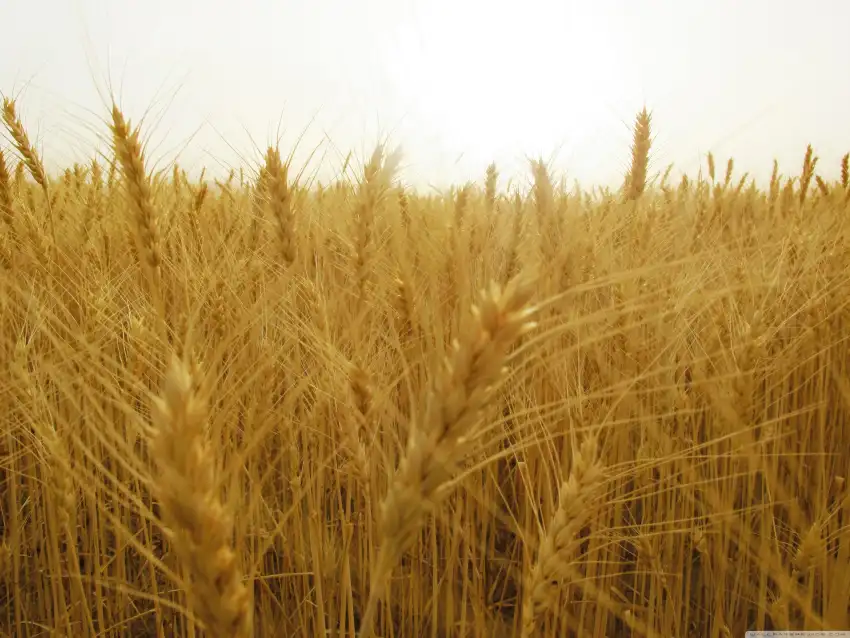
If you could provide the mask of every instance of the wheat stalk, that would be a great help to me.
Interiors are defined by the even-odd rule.
[[[800,178],[800,183],[799,202],[801,207],[805,201],[811,180],[814,175],[815,169],[819,158],[813,156],[813,149],[811,145],[808,144],[804,158],[803,169]]]
[[[207,414],[207,390],[185,362],[174,357],[166,376],[161,396],[154,400],[152,416],[156,428],[153,449],[160,472],[156,484],[164,518],[177,553],[187,569],[192,584],[190,593],[195,609],[211,635],[217,638],[246,638],[252,634],[252,613],[251,594],[243,582],[238,558],[231,545],[233,530],[232,517],[220,502],[216,487],[216,467],[204,432]]]
[[[579,450],[574,451],[572,468],[568,480],[562,485],[557,509],[540,545],[536,561],[530,571],[524,589],[522,612],[522,637],[527,638],[533,634],[538,617],[552,607],[562,584],[569,575],[569,568],[576,545],[576,535],[591,514],[588,509],[590,498],[603,479],[602,468],[598,456],[596,439],[591,437],[584,440]]]
[[[56,245],[56,234],[49,191],[49,186],[44,165],[37,151],[31,142],[17,113],[15,100],[4,98],[3,103],[3,120],[26,167],[37,184],[43,189],[47,203],[48,217],[54,248]]]
[[[10,233],[14,233],[14,215],[12,195],[12,183],[3,152],[0,149],[0,217],[7,226]]]
[[[278,237],[283,258],[287,265],[291,265],[296,259],[296,240],[295,236],[292,188],[288,181],[289,164],[282,162],[279,149],[268,147],[264,169],[260,174],[257,190],[261,193],[265,191],[268,195],[268,205],[277,224]]]
[[[140,260],[147,276],[151,294],[160,317],[164,319],[164,312],[162,304],[161,273],[161,245],[156,213],[152,200],[150,176],[146,172],[144,154],[140,139],[140,128],[131,129],[130,124],[117,106],[113,104],[111,125],[114,152],[123,175],[134,222],[134,237]]]
[[[25,164],[36,183],[44,189],[47,189],[48,183],[44,166],[35,148],[30,141],[25,129],[17,113],[15,100],[4,98],[3,103],[3,120]]]
[[[493,213],[496,207],[497,187],[497,183],[499,174],[495,163],[491,163],[486,169],[485,182],[485,199],[486,211],[488,215]]]
[[[355,248],[355,273],[357,292],[357,313],[366,305],[368,291],[371,280],[371,271],[373,252],[375,217],[380,211],[386,196],[392,185],[401,157],[399,150],[385,157],[384,146],[378,145],[364,169],[363,177],[358,187],[357,199],[353,214]]]
[[[651,143],[651,115],[644,107],[636,118],[633,131],[632,154],[631,165],[626,178],[626,199],[635,200],[645,191]]]
[[[370,472],[367,449],[364,439],[368,442],[368,426],[373,399],[372,385],[370,376],[361,366],[351,363],[348,368],[348,389],[356,410],[349,416],[343,418],[342,429],[342,434],[351,455],[351,463],[358,477],[367,489]]]
[[[403,554],[412,546],[424,522],[440,503],[464,458],[473,447],[483,411],[506,374],[504,366],[510,345],[536,326],[532,319],[535,309],[527,307],[533,288],[516,277],[502,290],[494,283],[473,309],[471,319],[461,339],[454,342],[451,355],[438,375],[428,396],[421,422],[412,424],[405,453],[380,509],[379,532],[381,544],[373,570],[369,600],[359,634],[364,638],[371,636],[373,617],[386,579]]]

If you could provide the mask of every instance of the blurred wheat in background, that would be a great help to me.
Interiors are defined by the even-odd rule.
[[[5,99],[2,115],[8,134],[0,155],[0,403],[0,632],[6,636],[245,636],[740,637],[748,629],[850,629],[850,503],[846,483],[850,462],[850,261],[848,156],[837,181],[824,181],[810,146],[796,178],[775,172],[766,191],[735,171],[731,158],[722,177],[709,154],[705,173],[668,183],[669,171],[653,178],[648,165],[654,123],[645,109],[636,117],[629,170],[620,190],[564,188],[541,160],[530,163],[531,189],[500,190],[498,168],[438,197],[405,189],[397,174],[398,157],[380,146],[355,176],[324,185],[305,182],[284,149],[269,148],[261,165],[232,172],[226,181],[191,182],[180,167],[155,173],[144,155],[144,134],[115,106],[109,118],[112,153],[49,176],[12,100]]]

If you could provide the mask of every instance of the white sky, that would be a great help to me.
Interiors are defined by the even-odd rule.
[[[362,162],[382,135],[404,147],[406,180],[421,185],[480,179],[488,162],[495,160],[504,174],[527,170],[526,155],[544,156],[571,181],[618,184],[628,159],[631,120],[644,103],[653,111],[656,139],[653,169],[663,171],[668,163],[694,176],[706,151],[713,151],[721,168],[732,154],[738,176],[746,169],[759,179],[769,175],[774,156],[785,174],[798,172],[807,142],[814,145],[823,177],[835,178],[840,157],[850,149],[850,0],[595,0],[361,0],[245,0],[237,3],[218,0],[0,0],[0,92],[18,97],[23,119],[53,167],[92,157],[92,130],[106,132],[97,119],[109,116],[101,94],[112,85],[125,112],[134,122],[150,108],[150,157],[162,166],[176,157],[196,175],[203,164],[216,175],[241,162],[234,149],[250,160],[281,132],[284,152],[304,133],[295,166],[302,165],[311,149],[324,141],[324,170],[338,169],[349,150]]]

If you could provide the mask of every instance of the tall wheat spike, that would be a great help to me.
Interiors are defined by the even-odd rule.
[[[53,243],[55,248],[57,240],[50,196],[48,179],[43,162],[35,147],[31,142],[25,128],[17,113],[15,99],[3,98],[3,120],[25,165],[35,181],[42,189],[47,201],[48,221],[50,226]]]
[[[503,291],[495,283],[482,297],[478,305],[473,307],[471,318],[462,337],[453,344],[451,355],[437,374],[426,401],[420,423],[413,423],[404,455],[381,506],[379,525],[380,549],[372,575],[369,599],[359,634],[362,638],[371,637],[373,617],[387,577],[404,553],[413,543],[426,518],[439,505],[465,457],[475,445],[476,430],[480,425],[481,413],[493,396],[505,374],[504,363],[511,345],[535,327],[532,317],[535,310],[527,306],[533,290],[530,283],[519,278],[512,279]]]
[[[568,480],[562,485],[555,514],[548,527],[537,554],[537,558],[524,585],[522,613],[522,637],[527,638],[532,637],[539,616],[553,607],[559,593],[559,587],[569,578],[569,567],[577,542],[575,536],[588,519],[589,503],[603,478],[602,469],[598,456],[598,447],[596,438],[586,438],[579,449],[574,452],[572,468]]]
[[[211,636],[218,638],[246,638],[252,634],[252,596],[243,581],[238,557],[232,547],[233,524],[232,516],[221,503],[217,491],[217,467],[205,434],[209,388],[186,363],[175,357],[170,364],[161,395],[153,404],[153,420],[156,427],[153,449],[160,472],[156,482],[156,489],[162,504],[164,518],[171,531],[171,539],[180,558],[186,567],[191,585],[190,596],[196,610]]]
[[[268,203],[277,226],[278,236],[284,261],[288,266],[296,260],[296,246],[294,224],[293,195],[291,186],[288,182],[289,164],[282,162],[279,149],[270,147],[267,151],[265,165],[261,174],[261,183],[257,186],[267,190],[268,196]]]
[[[122,173],[127,191],[128,201],[133,214],[136,248],[149,284],[150,292],[159,315],[164,321],[161,263],[161,243],[156,213],[151,192],[151,181],[145,167],[145,159],[140,138],[140,128],[131,129],[130,125],[117,105],[113,105],[112,114],[112,133],[113,149]]]
[[[647,175],[651,143],[651,115],[644,106],[641,112],[637,115],[634,126],[633,135],[631,164],[626,179],[626,199],[634,200],[641,196],[646,188]]]

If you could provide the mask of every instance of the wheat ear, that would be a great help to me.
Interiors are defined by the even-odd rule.
[[[371,636],[374,613],[386,579],[403,554],[412,546],[427,517],[439,504],[478,434],[483,411],[507,373],[504,366],[511,344],[536,326],[532,319],[535,309],[527,307],[533,289],[515,277],[502,292],[495,283],[472,310],[472,316],[461,339],[454,342],[451,353],[427,397],[422,422],[412,424],[405,454],[392,481],[389,491],[381,505],[379,525],[380,549],[373,570],[369,601],[361,623],[360,636]]]
[[[161,246],[156,216],[152,198],[150,176],[146,173],[144,156],[140,138],[140,128],[131,129],[130,124],[117,106],[113,106],[112,121],[113,148],[125,181],[130,205],[134,213],[135,235],[139,256],[148,278],[151,291],[155,306],[161,318],[165,315],[162,304],[161,275]]]
[[[372,274],[371,269],[374,256],[374,235],[376,216],[380,211],[396,176],[401,159],[401,152],[399,148],[387,155],[383,145],[378,145],[364,169],[363,177],[359,185],[355,209],[353,215],[355,246],[355,273],[357,285],[357,314],[366,305],[368,290],[371,283]]]
[[[35,181],[43,190],[47,204],[49,221],[54,245],[56,245],[56,236],[51,203],[48,191],[48,181],[43,163],[36,149],[32,144],[17,113],[15,101],[4,97],[2,115],[4,122],[25,165]]]
[[[47,189],[47,179],[43,164],[34,147],[31,143],[24,127],[17,113],[15,101],[4,97],[3,106],[3,119],[18,151],[36,183],[44,189]]]
[[[261,174],[263,181],[262,185],[267,190],[269,206],[277,224],[278,235],[282,256],[287,265],[291,265],[296,259],[295,222],[293,210],[293,191],[288,177],[289,163],[282,162],[279,149],[270,146],[267,151],[264,170]]]
[[[589,498],[602,481],[602,467],[597,456],[597,442],[595,438],[584,439],[579,451],[574,452],[572,468],[568,480],[561,486],[558,507],[539,548],[536,561],[529,573],[523,593],[522,620],[522,637],[527,638],[533,634],[538,617],[551,607],[563,581],[567,578],[578,532],[587,520]]]
[[[154,400],[152,413],[156,431],[153,446],[160,472],[157,484],[164,520],[169,528],[175,549],[188,572],[192,585],[190,595],[197,613],[211,635],[217,638],[242,638],[252,635],[252,607],[250,594],[243,582],[238,558],[231,546],[233,520],[218,498],[215,479],[216,467],[204,433],[207,411],[206,391],[193,375],[186,363],[174,357],[166,376],[162,396]]]
[[[626,180],[626,198],[630,200],[636,200],[645,191],[651,143],[651,114],[644,108],[637,116],[634,124],[631,165]]]
[[[800,179],[800,183],[799,202],[801,206],[804,204],[812,177],[814,176],[814,172],[819,158],[814,156],[813,155],[813,149],[811,145],[808,145],[805,153],[803,167]]]

